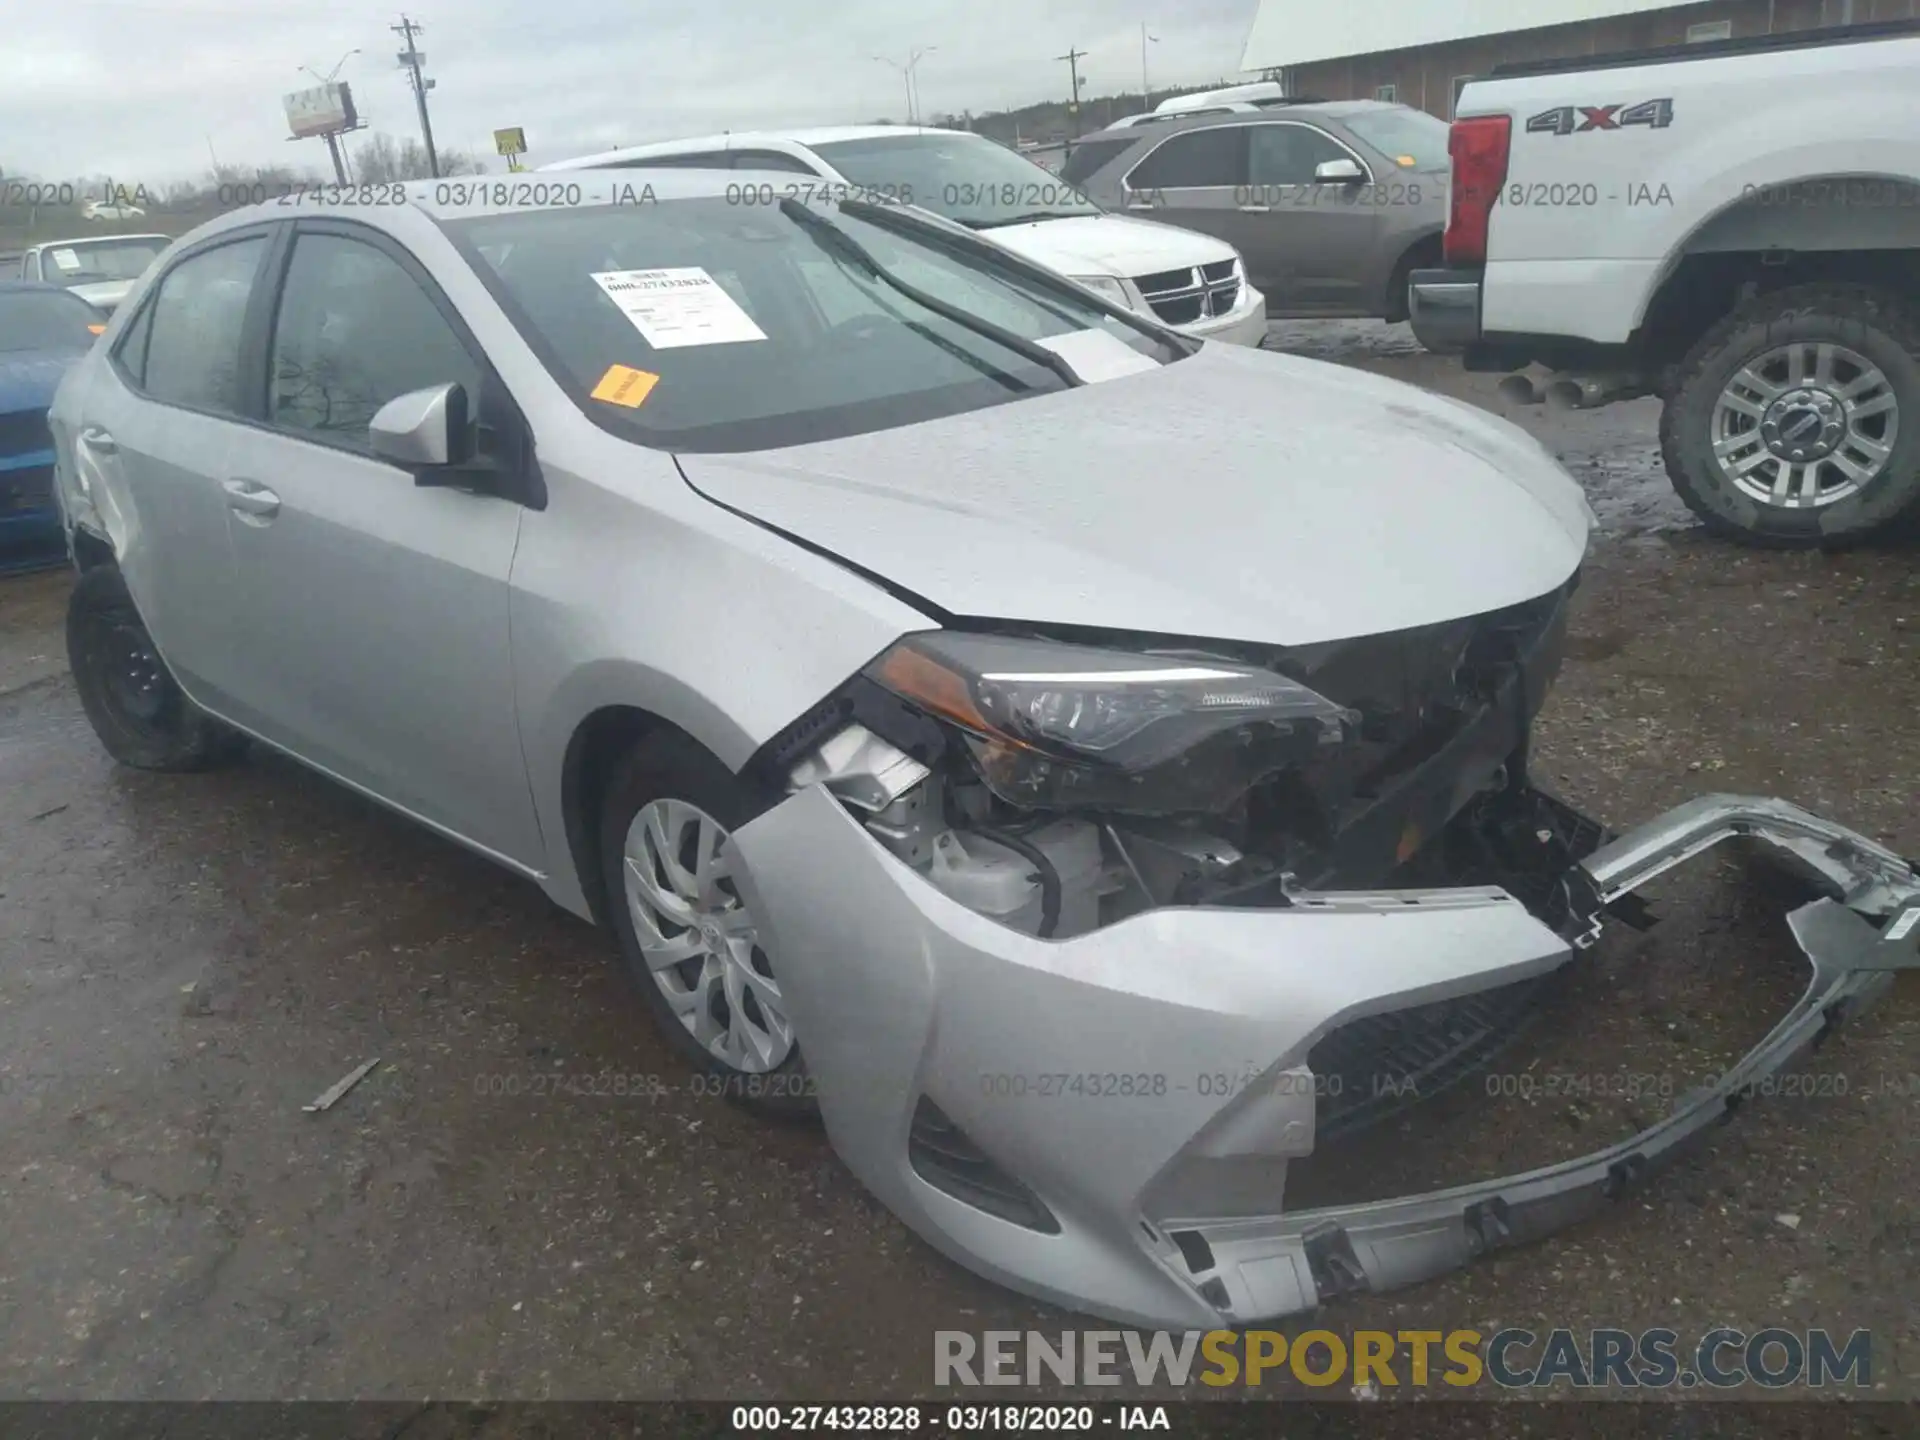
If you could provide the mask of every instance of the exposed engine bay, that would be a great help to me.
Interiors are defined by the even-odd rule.
[[[1099,803],[1029,804],[995,771],[1007,747],[963,743],[928,713],[903,714],[899,702],[863,677],[770,748],[762,763],[782,769],[786,789],[824,782],[890,851],[968,908],[1041,938],[1066,938],[1162,906],[1285,906],[1293,889],[1370,888],[1390,881],[1518,884],[1516,892],[1557,928],[1569,920],[1567,898],[1550,892],[1570,863],[1600,843],[1598,828],[1533,791],[1527,777],[1527,731],[1559,667],[1568,602],[1578,577],[1554,593],[1489,615],[1297,650],[1177,645],[1131,636],[1130,653],[1165,663],[1243,667],[1298,682],[1321,709],[1295,716],[1287,739],[1239,731],[1202,739],[1160,770],[1235,772],[1244,784],[1195,782],[1195,793],[1222,802],[1203,809],[1167,802],[1179,782],[1150,784],[1138,806],[1123,792]],[[1088,637],[1047,635],[1034,641],[1070,644]]]

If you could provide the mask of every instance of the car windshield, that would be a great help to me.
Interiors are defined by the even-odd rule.
[[[58,290],[0,290],[0,353],[31,351],[85,351],[105,324],[102,315],[79,298]]]
[[[978,229],[1033,219],[1093,215],[1103,213],[1074,186],[1006,147],[980,136],[961,133],[921,133],[811,144],[811,148],[850,181]]]
[[[1448,146],[1450,129],[1447,123],[1423,111],[1404,108],[1363,111],[1341,116],[1341,123],[1363,141],[1405,168],[1426,171],[1448,168],[1450,161]]]
[[[1027,279],[998,258],[962,256],[819,203],[809,212],[832,225],[907,285],[1016,340],[1008,345],[875,279],[826,235],[779,209],[744,206],[713,197],[644,204],[504,213],[442,222],[549,369],[596,420],[645,444],[684,451],[738,451],[773,448],[897,426],[1055,391],[1067,382],[1021,343],[1065,338],[1167,362],[1186,352],[1117,318],[1089,297]]]
[[[163,250],[167,242],[161,239],[118,238],[58,243],[41,250],[44,279],[65,285],[137,279]]]

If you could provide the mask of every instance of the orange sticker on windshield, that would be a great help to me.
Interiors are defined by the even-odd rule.
[[[609,367],[591,393],[592,398],[628,408],[637,408],[644,402],[661,377],[656,374],[617,364]]]
[[[1401,155],[1396,157],[1396,163],[1404,168],[1414,168],[1418,163],[1415,157],[1408,155]]]
[[[96,336],[103,334],[106,328],[105,324],[91,323],[86,327],[90,333]]]

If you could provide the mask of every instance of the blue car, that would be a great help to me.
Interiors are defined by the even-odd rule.
[[[55,563],[65,558],[65,547],[52,486],[54,457],[47,413],[61,379],[106,327],[106,315],[58,285],[19,281],[0,281],[0,572]]]

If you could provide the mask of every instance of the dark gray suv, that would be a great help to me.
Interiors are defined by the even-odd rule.
[[[1255,286],[1263,290],[1272,316],[1407,318],[1407,276],[1413,268],[1439,264],[1448,199],[1448,125],[1420,110],[1375,101],[1273,103],[1250,109],[1129,125],[1090,134],[1071,148],[1060,173],[1103,207],[1218,236],[1240,250]]]

